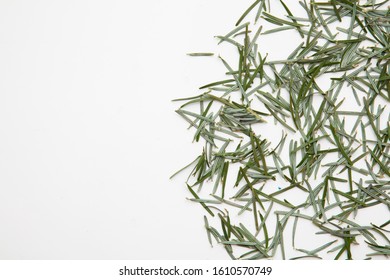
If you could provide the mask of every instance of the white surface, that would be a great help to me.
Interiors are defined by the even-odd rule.
[[[10,1],[0,0],[0,7],[0,235],[0,259],[185,259],[228,258],[223,250],[211,249],[207,241],[200,209],[184,199],[188,194],[181,179],[171,181],[167,178],[199,152],[191,144],[191,134],[185,131],[186,124],[173,112],[177,105],[169,101],[174,98],[196,93],[196,88],[207,78],[199,70],[206,66],[211,71],[210,65],[187,57],[185,53],[213,46],[215,33],[231,27],[223,21],[236,14],[237,1],[157,1],[86,1]],[[222,15],[221,6],[226,8]]]
[[[252,1],[215,0],[181,1],[76,0],[66,1],[0,1],[0,259],[229,259],[221,247],[210,248],[203,225],[203,209],[185,200],[190,195],[183,184],[185,175],[173,180],[167,179],[171,174],[197,156],[203,147],[191,143],[193,134],[185,131],[186,125],[173,111],[179,105],[171,103],[171,99],[198,94],[197,88],[201,85],[222,78],[225,70],[217,58],[190,58],[185,53],[218,51],[214,37],[230,31],[235,21]],[[275,51],[268,58],[281,59],[297,45],[284,36],[291,46],[270,40],[259,47]]]

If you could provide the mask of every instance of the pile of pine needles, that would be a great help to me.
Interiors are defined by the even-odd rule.
[[[209,241],[224,246],[231,259],[258,259],[275,257],[284,259],[317,258],[352,259],[354,251],[365,245],[365,259],[390,256],[389,226],[390,222],[390,125],[388,107],[390,100],[390,18],[389,1],[368,1],[364,3],[355,0],[299,1],[300,16],[296,16],[284,2],[275,1],[271,5],[282,5],[283,15],[272,14],[269,1],[257,0],[238,19],[232,31],[223,36],[217,36],[218,44],[235,48],[237,55],[235,65],[219,57],[226,70],[226,79],[211,82],[201,87],[200,95],[175,100],[183,103],[176,112],[189,124],[194,134],[194,141],[204,143],[204,147],[198,157],[180,171],[190,170],[186,184],[191,196],[190,200],[197,203],[206,210],[205,225]],[[263,37],[277,34],[281,44],[290,44],[279,37],[285,32],[292,32],[301,37],[301,43],[283,60],[273,61],[259,51]],[[215,57],[214,53],[192,53],[191,56],[204,56]],[[322,241],[324,236],[328,239],[314,248],[306,248]],[[308,232],[313,228],[313,238]]]

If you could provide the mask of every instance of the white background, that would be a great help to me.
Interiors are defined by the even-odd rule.
[[[82,0],[54,1],[0,0],[0,259],[229,259],[221,247],[210,248],[203,225],[203,209],[185,199],[189,194],[184,184],[184,174],[170,181],[169,176],[199,155],[202,147],[192,143],[193,133],[186,131],[186,123],[173,112],[180,105],[170,102],[175,98],[199,94],[198,86],[223,78],[224,68],[217,57],[205,58],[193,58],[185,55],[191,52],[219,52],[214,36],[229,32],[240,15],[253,1],[216,0],[178,1]],[[270,40],[259,47],[270,51],[268,59],[282,59],[298,44],[284,36],[281,41]],[[273,131],[266,136],[273,138]]]
[[[220,248],[210,249],[203,226],[203,211],[185,199],[188,195],[182,177],[172,181],[168,179],[171,174],[193,159],[200,151],[192,143],[192,134],[187,132],[185,123],[173,112],[178,104],[172,104],[171,99],[197,94],[198,85],[209,81],[212,73],[222,69],[216,58],[212,61],[187,57],[187,52],[212,51],[216,41],[212,36],[228,32],[241,12],[252,1],[178,1],[80,0],[54,1],[0,0],[0,259],[228,259],[226,253]]]

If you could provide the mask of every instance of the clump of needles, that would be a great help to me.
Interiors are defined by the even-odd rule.
[[[178,172],[188,172],[187,186],[190,200],[203,207],[206,233],[212,246],[223,246],[232,259],[261,259],[265,258],[298,259],[306,258],[361,259],[386,258],[390,256],[390,116],[388,106],[390,102],[390,1],[375,1],[339,0],[321,1],[307,0],[294,2],[294,10],[282,1],[257,0],[240,16],[232,30],[225,35],[216,37],[219,47],[234,48],[237,58],[223,58],[208,52],[190,54],[191,56],[218,59],[226,69],[226,79],[209,82],[200,88],[199,95],[174,100],[181,103],[176,112],[187,122],[194,133],[194,141],[204,143],[199,156]],[[268,36],[279,36],[280,43],[291,47],[290,43],[282,40],[285,32],[298,37],[301,43],[293,47],[291,53],[282,60],[271,60],[268,54],[261,51],[262,41]],[[270,3],[279,6],[283,13],[274,14]]]

